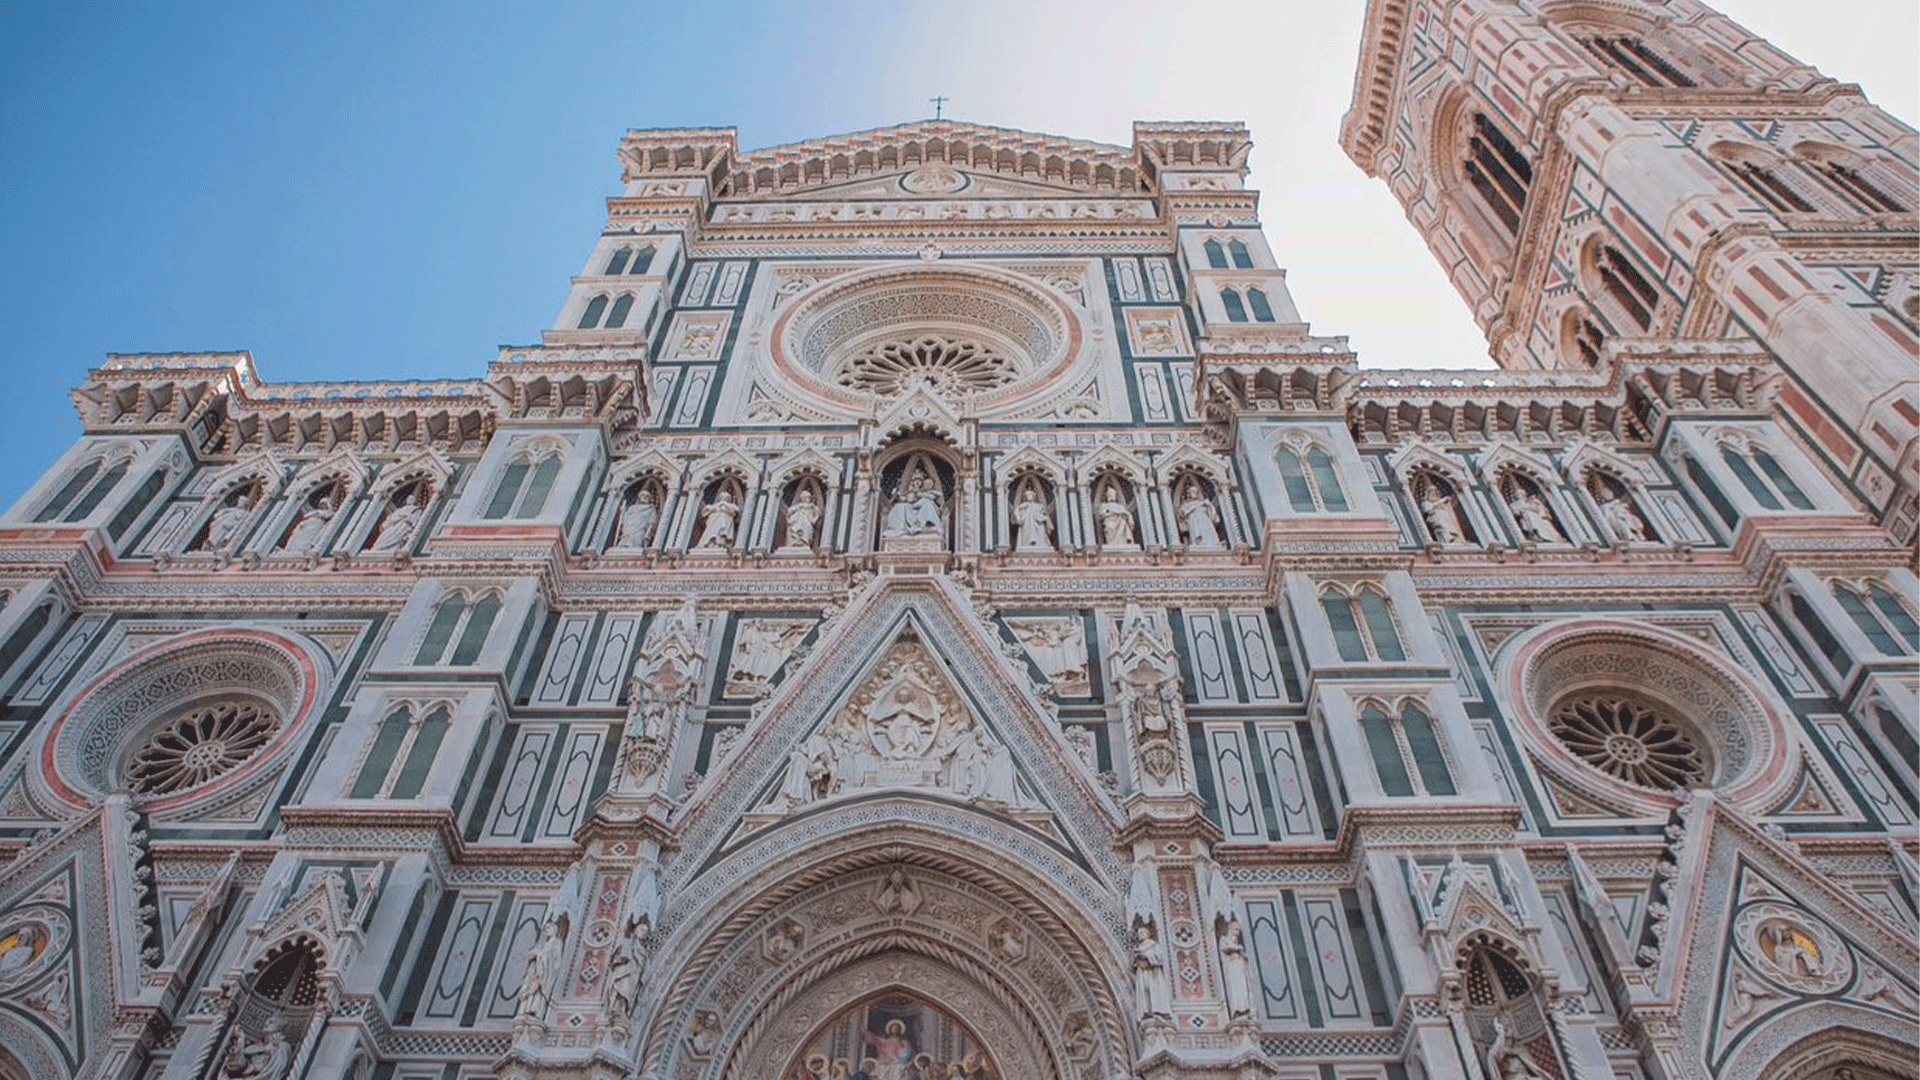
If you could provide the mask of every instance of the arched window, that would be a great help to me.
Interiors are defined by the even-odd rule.
[[[1238,323],[1247,321],[1247,315],[1243,301],[1237,290],[1228,288],[1221,290],[1220,296],[1224,310],[1229,321]]]
[[[46,628],[52,617],[53,605],[48,603],[38,607],[26,616],[0,647],[0,676],[4,676],[23,656]],[[0,689],[4,689],[4,685],[0,683]]]
[[[488,519],[518,518],[522,519],[536,517],[543,510],[562,464],[561,455],[556,451],[549,451],[534,462],[528,453],[517,457],[503,470],[500,481],[482,516]]]
[[[614,252],[604,271],[605,275],[612,276],[624,273],[631,256],[631,249],[622,246]]]
[[[1688,477],[1695,487],[1726,525],[1731,526],[1738,522],[1738,513],[1717,484],[1705,471],[1694,457],[1688,455],[1685,459],[1685,467]]]
[[[1510,232],[1517,232],[1524,212],[1532,175],[1531,165],[1510,139],[1483,114],[1475,112],[1467,144],[1467,155],[1463,167],[1467,179],[1488,207]]]
[[[1804,597],[1795,593],[1790,596],[1789,607],[1795,618],[1805,630],[1808,638],[1835,672],[1842,676],[1851,668],[1852,661],[1838,640]]]
[[[1769,158],[1751,147],[1734,143],[1719,143],[1711,149],[1710,156],[1719,161],[1739,184],[1763,205],[1780,212],[1813,212],[1816,208],[1788,179],[1774,169]]]
[[[656,251],[655,247],[648,245],[637,250],[628,272],[632,275],[641,275],[647,273],[655,257]]]
[[[1605,340],[1604,331],[1590,318],[1582,314],[1577,316],[1572,326],[1570,337],[1572,348],[1587,368],[1598,368],[1602,362]]]
[[[1256,287],[1248,288],[1247,295],[1248,303],[1251,308],[1254,320],[1258,322],[1270,323],[1275,321],[1274,314],[1267,297],[1262,289]]]
[[[477,660],[499,610],[499,599],[490,593],[469,604],[464,594],[452,593],[441,600],[418,647],[413,663],[422,666],[438,665],[444,662],[456,665],[469,665]],[[448,657],[449,645],[454,648]]]
[[[1580,43],[1606,66],[1627,74],[1646,86],[1687,88],[1695,86],[1696,82],[1635,35],[1594,35],[1578,36]]]
[[[613,302],[604,328],[611,329],[624,327],[629,314],[634,303],[634,296],[630,294],[622,294]]]
[[[1623,253],[1610,245],[1602,245],[1596,256],[1595,266],[1602,290],[1627,320],[1642,330],[1650,329],[1659,297],[1658,291]]]
[[[100,471],[100,461],[94,460],[86,463],[75,471],[34,517],[34,522],[45,522],[57,519]]]
[[[113,490],[129,470],[130,460],[123,458],[113,464],[103,473],[94,478],[83,494],[59,519],[66,523],[78,522],[87,518]]]
[[[603,294],[594,297],[590,300],[578,323],[577,328],[583,330],[596,328],[609,303],[609,297]]]
[[[1293,447],[1283,447],[1276,457],[1291,510],[1302,513],[1329,512],[1346,512],[1350,509],[1330,455],[1318,445],[1309,445],[1303,450]]]
[[[1861,209],[1871,213],[1905,213],[1911,208],[1902,200],[1894,196],[1872,173],[1872,166],[1865,161],[1840,151],[1817,147],[1807,147],[1798,150],[1797,155],[1815,175],[1825,180]]]
[[[1354,662],[1369,661],[1402,662],[1406,657],[1387,596],[1375,585],[1364,584],[1350,590],[1332,584],[1321,592],[1321,604],[1332,629],[1338,653],[1343,661]]]
[[[1457,794],[1432,718],[1417,703],[1407,702],[1400,707],[1399,716],[1390,715],[1378,702],[1371,701],[1362,706],[1360,717],[1361,726],[1384,793],[1390,796],[1447,796]]]
[[[1241,240],[1236,239],[1229,241],[1228,250],[1234,267],[1242,269],[1252,269],[1254,264],[1247,246]]]
[[[1877,702],[1870,707],[1878,722],[1879,729],[1891,747],[1895,750],[1898,761],[1911,771],[1916,762],[1920,762],[1920,746],[1907,726],[1892,710]]]
[[[379,725],[349,794],[353,798],[415,798],[420,792],[450,724],[449,709],[440,705],[418,715],[411,706],[402,705],[389,714]]]
[[[1801,510],[1814,510],[1813,503],[1772,454],[1760,447],[1741,448],[1729,443],[1721,446],[1723,461],[1763,509],[1782,510],[1789,506]]]
[[[1203,247],[1209,268],[1224,269],[1229,266],[1224,249],[1217,239],[1209,239],[1204,242]]]
[[[1898,656],[1920,649],[1920,624],[1895,595],[1879,582],[1872,582],[1863,588],[1835,582],[1833,595],[1877,651],[1887,656]]]

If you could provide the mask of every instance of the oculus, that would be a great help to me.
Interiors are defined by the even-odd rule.
[[[1707,780],[1706,762],[1694,736],[1660,709],[1620,695],[1580,694],[1563,699],[1548,717],[1548,728],[1570,752],[1592,766],[1621,781],[1656,790],[1683,790]]]
[[[145,795],[169,794],[189,790],[217,779],[246,763],[270,743],[282,724],[273,709],[259,702],[236,699],[203,705],[177,715],[153,734],[131,760],[127,770],[127,784],[133,791]]]
[[[921,387],[940,397],[955,400],[1010,384],[1022,374],[1018,364],[988,343],[958,337],[928,334],[901,340],[884,341],[864,349],[844,362],[835,374],[838,384],[882,397],[898,397]]]

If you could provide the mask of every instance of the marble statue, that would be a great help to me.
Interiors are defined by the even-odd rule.
[[[1169,989],[1166,977],[1167,955],[1165,948],[1158,940],[1151,922],[1141,922],[1136,925],[1132,959],[1133,980],[1136,1003],[1141,1018],[1170,1015]]]
[[[658,519],[658,507],[652,490],[642,486],[633,500],[622,509],[619,520],[619,535],[614,546],[615,550],[636,550],[644,548],[649,542]]]
[[[902,487],[889,508],[881,536],[888,539],[912,537],[939,533],[943,526],[944,505],[938,482],[923,470],[916,469]]]
[[[322,495],[313,505],[302,512],[288,533],[280,549],[292,553],[302,553],[318,550],[326,530],[335,515],[335,506],[331,495]]]
[[[1222,546],[1218,529],[1219,514],[1211,499],[1207,498],[1199,483],[1188,483],[1178,509],[1189,548],[1216,548]]]
[[[1542,499],[1532,491],[1519,489],[1509,504],[1522,535],[1537,543],[1565,543],[1565,538],[1553,520],[1551,514]]]
[[[251,494],[242,493],[235,502],[221,507],[214,512],[210,519],[205,540],[204,550],[212,552],[226,552],[239,540],[240,535],[252,514],[254,503]]]
[[[1014,511],[1014,516],[1018,529],[1016,550],[1026,552],[1053,552],[1055,548],[1050,533],[1052,518],[1050,510],[1036,488],[1029,486],[1024,491]]]
[[[1216,917],[1216,940],[1229,1015],[1237,1017],[1249,1015],[1251,1011],[1249,969],[1242,929],[1237,916],[1229,913]]]
[[[1616,539],[1624,543],[1644,543],[1650,539],[1644,522],[1634,508],[1629,498],[1624,495],[1615,495],[1600,502],[1599,509],[1604,521]]]
[[[786,536],[778,551],[782,552],[814,554],[816,531],[821,514],[821,509],[812,488],[802,485],[785,511]]]
[[[393,506],[382,521],[377,535],[369,550],[376,553],[391,553],[400,551],[410,544],[423,517],[427,498],[423,490],[415,499],[404,499]]]
[[[731,488],[723,485],[716,493],[712,502],[702,509],[700,515],[703,525],[702,532],[696,548],[731,549],[736,537],[740,505],[735,501]]]
[[[1442,546],[1455,546],[1464,541],[1458,522],[1457,510],[1454,498],[1430,485],[1428,489],[1419,500],[1419,507],[1433,541]]]
[[[274,1018],[263,1035],[253,1036],[242,1030],[235,1030],[231,1039],[219,1073],[222,1080],[280,1080],[291,1062],[292,1052],[279,1019]]]
[[[1096,508],[1101,527],[1103,545],[1109,547],[1133,547],[1136,543],[1132,511],[1122,499],[1116,485],[1107,485]]]

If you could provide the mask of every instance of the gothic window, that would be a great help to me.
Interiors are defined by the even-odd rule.
[[[1895,751],[1896,758],[1910,773],[1920,759],[1920,746],[1907,726],[1893,711],[1880,703],[1876,702],[1871,705],[1871,711],[1877,721],[1880,732]]]
[[[622,246],[614,252],[604,271],[605,276],[614,276],[624,273],[632,254],[631,249]]]
[[[350,792],[352,798],[413,798],[419,794],[449,726],[450,716],[447,707],[441,706],[422,712],[404,705],[391,712],[380,724]]]
[[[634,296],[630,294],[622,294],[613,302],[604,328],[615,329],[624,327],[629,314],[634,303]]]
[[[1772,454],[1759,446],[1743,448],[1731,443],[1721,445],[1722,458],[1729,469],[1760,505],[1767,510],[1782,510],[1789,506],[1801,510],[1812,510],[1815,506]]]
[[[1906,213],[1911,208],[1902,200],[1894,196],[1869,162],[1844,151],[1817,146],[1803,146],[1796,149],[1796,154],[1814,174],[1827,182],[1859,208],[1869,213]]]
[[[1461,963],[1469,1004],[1481,1007],[1497,1006],[1530,998],[1533,990],[1532,982],[1519,966],[1496,949],[1483,945],[1473,949]]]
[[[609,304],[609,297],[604,294],[595,296],[590,300],[577,325],[577,329],[585,330],[597,328]]]
[[[34,521],[43,522],[55,520],[66,510],[100,471],[100,461],[94,460],[86,463],[73,473],[54,495],[34,517]]]
[[[1691,482],[1725,524],[1731,526],[1737,523],[1739,516],[1736,510],[1713,479],[1709,477],[1695,458],[1690,455],[1685,458],[1684,467]]]
[[[440,601],[416,652],[413,664],[422,666],[446,663],[457,665],[471,664],[477,659],[499,610],[499,598],[490,593],[471,603],[464,593],[451,593]],[[448,655],[448,646],[452,644],[452,654]]]
[[[1835,598],[1877,651],[1887,656],[1898,656],[1920,649],[1920,627],[1913,615],[1894,593],[1878,582],[1870,582],[1862,586],[1836,582],[1833,587]]]
[[[1228,321],[1239,323],[1247,321],[1247,313],[1242,299],[1238,291],[1230,288],[1221,289],[1220,296]]]
[[[53,605],[49,603],[39,606],[26,616],[0,647],[0,676],[4,676],[17,663],[45,629],[52,617]]]
[[[268,745],[281,726],[279,715],[263,703],[249,698],[233,698],[197,705],[165,722],[133,756],[126,775],[129,788],[140,795],[166,795],[199,787],[239,768]]]
[[[1253,315],[1254,321],[1270,323],[1275,321],[1274,314],[1265,292],[1261,288],[1254,287],[1247,290],[1247,299]]]
[[[1784,174],[1774,168],[1770,158],[1751,147],[1724,141],[1711,149],[1710,156],[1722,164],[1738,184],[1762,204],[1778,212],[1813,212],[1816,208]]]
[[[641,275],[647,273],[656,254],[656,248],[650,245],[637,249],[627,273],[633,275]]]
[[[1578,37],[1579,42],[1606,66],[1625,73],[1646,86],[1684,88],[1696,86],[1696,82],[1637,36],[1592,34]]]
[[[1349,589],[1336,585],[1324,586],[1320,596],[1321,605],[1331,627],[1339,656],[1345,662],[1377,661],[1400,662],[1406,659],[1389,600],[1379,587],[1369,583]]]
[[[1466,178],[1487,206],[1511,233],[1517,233],[1525,208],[1528,191],[1532,178],[1531,165],[1509,138],[1491,122],[1485,114],[1476,112],[1472,120],[1472,129],[1468,137],[1466,160],[1463,165]]]
[[[537,517],[544,508],[562,465],[561,452],[555,447],[538,452],[526,452],[516,456],[506,467],[482,516],[488,519],[516,518],[523,519]]]
[[[1252,269],[1254,265],[1249,249],[1242,241],[1236,239],[1229,242],[1228,249],[1234,267],[1242,269]]]
[[[1852,667],[1852,661],[1841,644],[1824,621],[1805,598],[1797,593],[1791,593],[1789,597],[1788,606],[1794,617],[1806,633],[1808,639],[1833,671],[1842,677]]]
[[[1203,245],[1209,268],[1217,269],[1225,269],[1229,265],[1225,251],[1219,241],[1215,239],[1207,239]]]
[[[163,488],[168,477],[167,472],[163,469],[152,472],[108,523],[106,529],[109,536],[117,539],[137,520]]]
[[[1599,325],[1584,312],[1570,312],[1567,330],[1568,349],[1587,368],[1599,368],[1604,357],[1605,334]]]
[[[1457,794],[1432,718],[1415,702],[1402,703],[1397,716],[1392,714],[1377,701],[1369,701],[1360,708],[1361,726],[1383,790],[1389,796],[1447,796]]]
[[[1611,245],[1601,245],[1596,253],[1594,266],[1603,294],[1625,320],[1642,330],[1651,329],[1659,297],[1657,289],[1623,253]]]
[[[1290,508],[1299,513],[1346,512],[1350,509],[1331,456],[1319,445],[1309,445],[1304,448],[1282,447],[1277,454],[1277,462]]]

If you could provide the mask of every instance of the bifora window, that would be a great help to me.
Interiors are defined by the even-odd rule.
[[[1664,712],[1647,703],[1618,694],[1582,694],[1564,699],[1550,714],[1547,725],[1558,740],[1577,757],[1614,778],[1646,788],[1661,790],[1685,789],[1707,780],[1706,761],[1692,735]]]
[[[262,703],[246,700],[228,700],[196,706],[173,719],[153,734],[128,766],[128,785],[134,792],[145,795],[169,794],[199,787],[239,768],[265,747],[280,728],[280,718]]]

